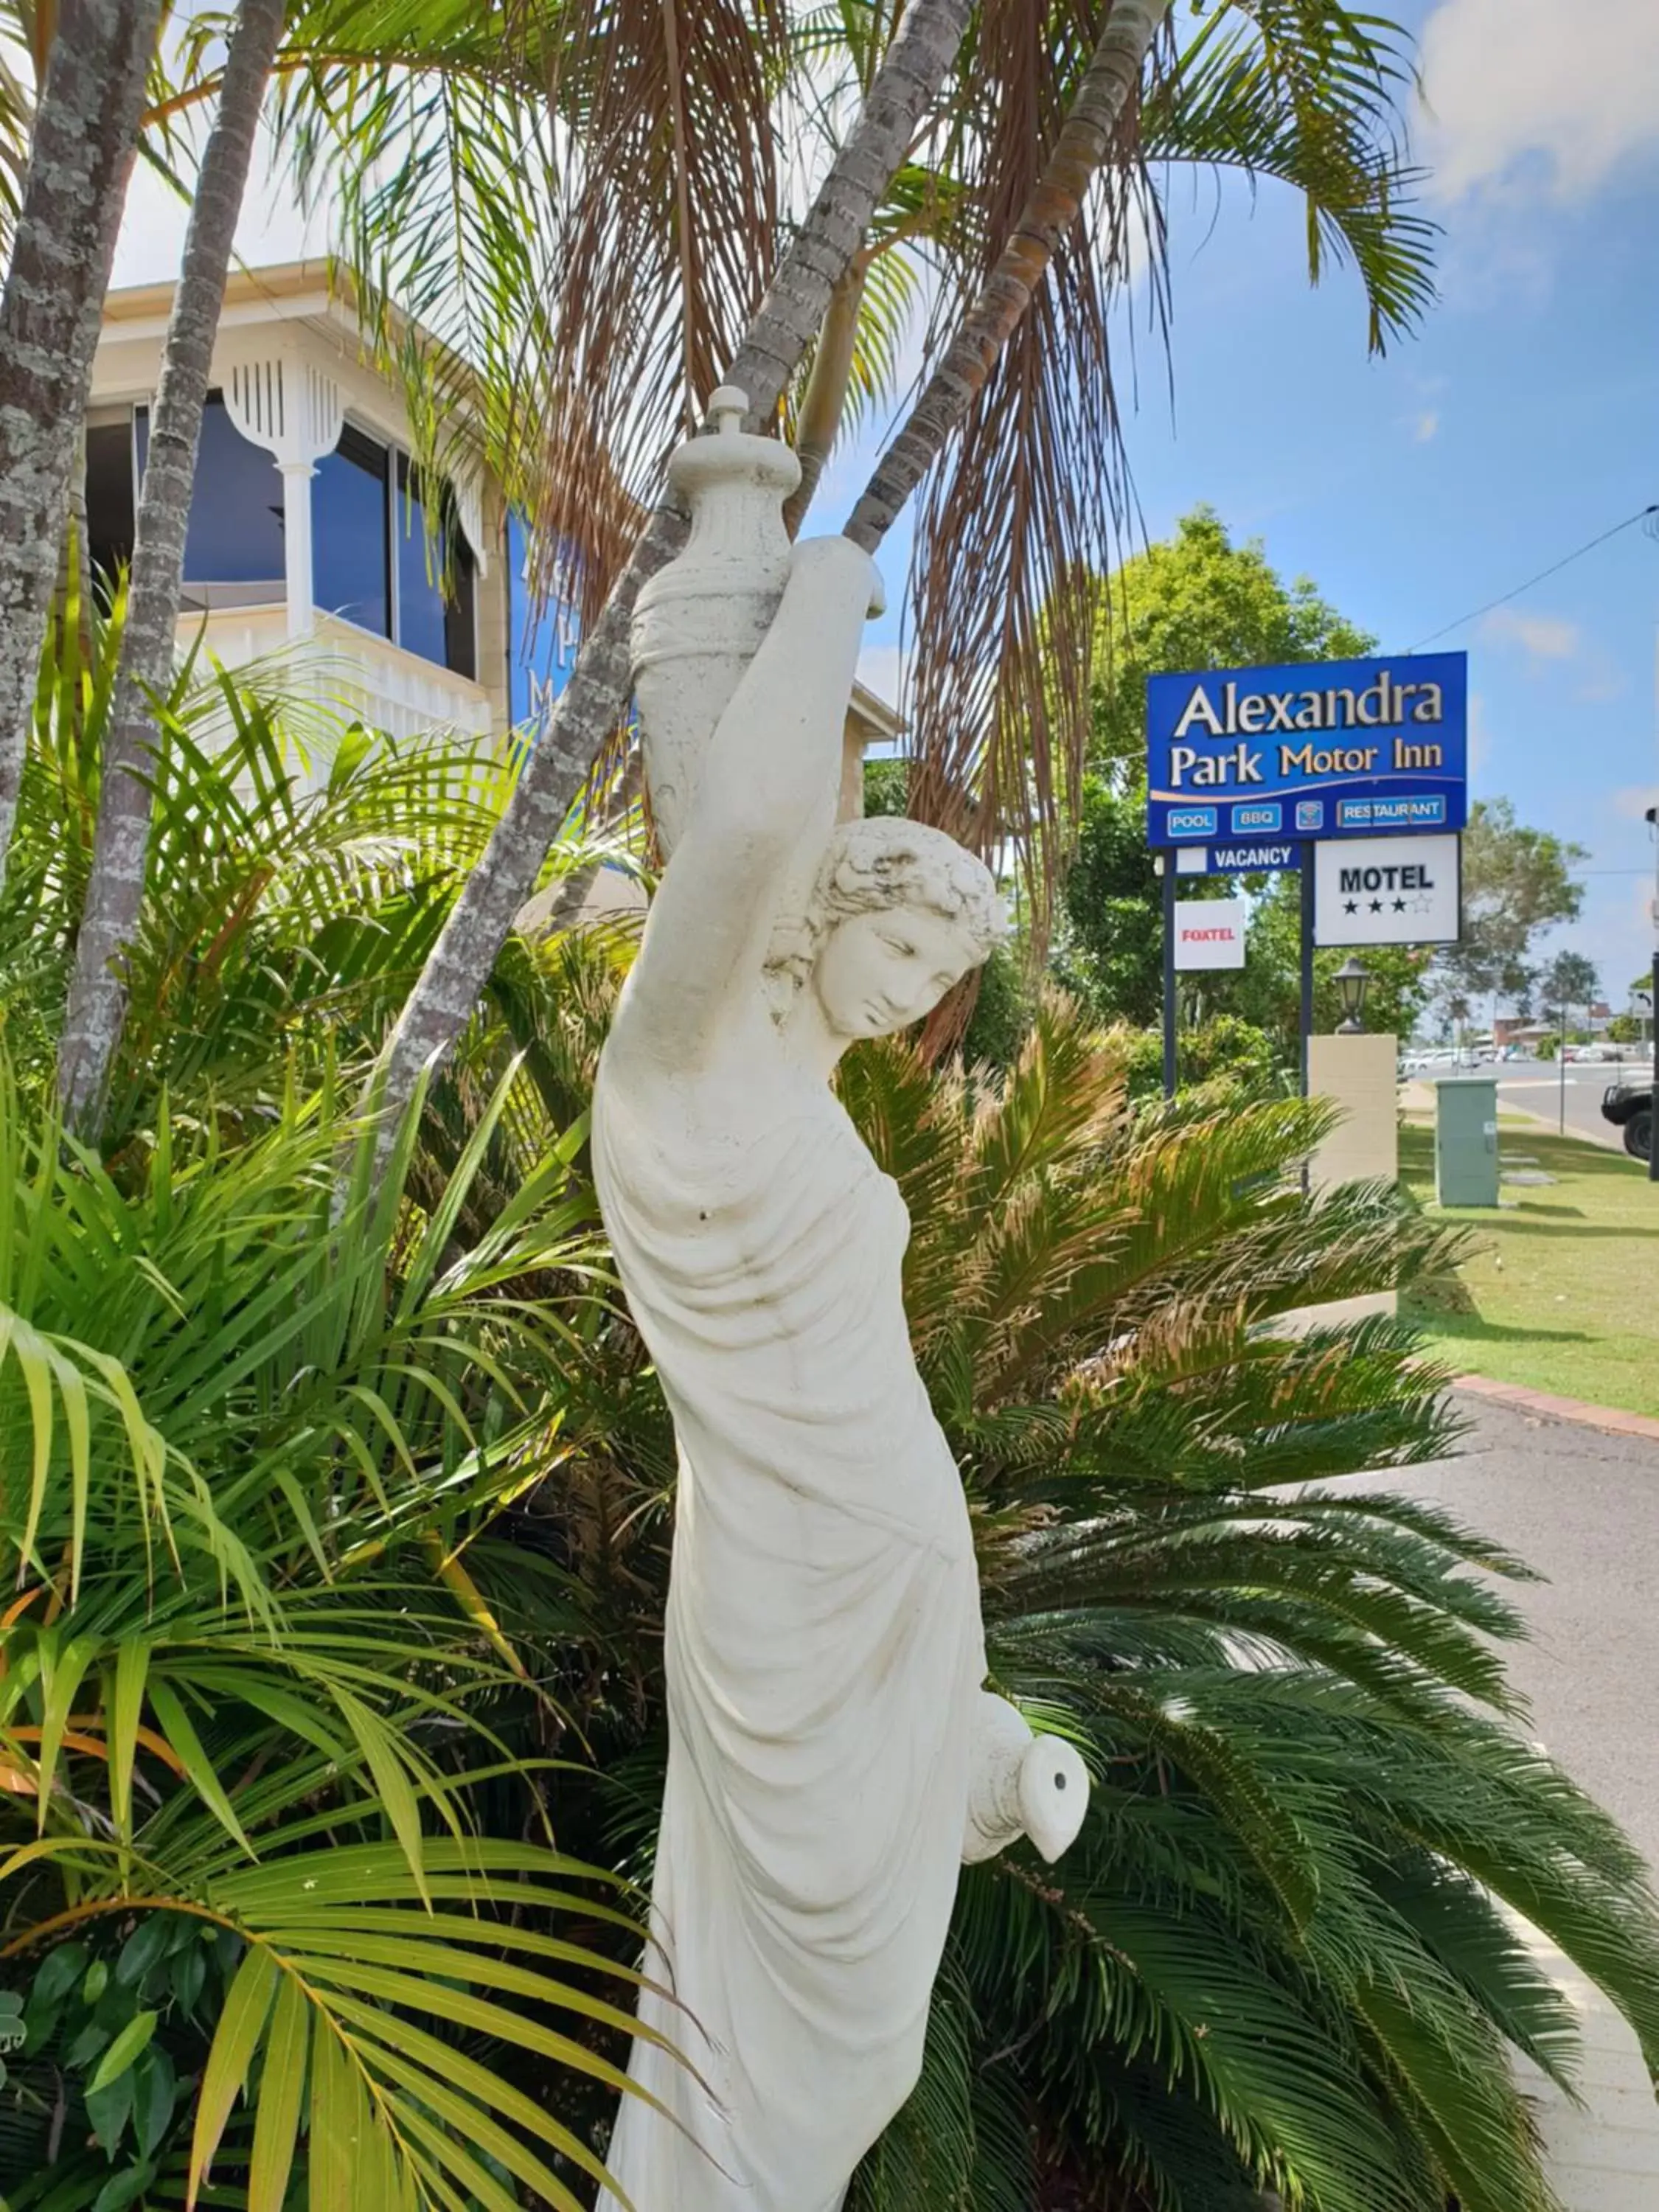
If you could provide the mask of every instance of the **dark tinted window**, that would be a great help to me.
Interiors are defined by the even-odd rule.
[[[85,494],[89,555],[94,568],[111,579],[118,567],[131,562],[135,535],[135,496],[132,422],[128,416],[118,422],[89,426],[86,434]]]
[[[312,484],[314,605],[382,635],[391,635],[391,601],[388,569],[388,456],[386,448],[347,423],[335,450],[322,459]]]
[[[204,409],[186,542],[184,574],[186,583],[266,584],[274,599],[283,597],[285,569],[282,479],[270,453],[240,435],[220,395],[211,394]],[[140,409],[137,416],[138,463],[141,477],[148,444],[149,410]]]
[[[400,455],[395,518],[398,592],[398,641],[409,651],[470,678],[476,677],[474,561],[447,497],[442,502],[441,535],[430,537],[424,502],[428,487],[405,456]]]

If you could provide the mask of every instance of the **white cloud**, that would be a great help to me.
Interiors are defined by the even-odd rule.
[[[1526,616],[1509,608],[1500,608],[1486,616],[1481,624],[1482,635],[1495,642],[1518,644],[1531,658],[1547,659],[1571,659],[1578,651],[1581,641],[1577,626],[1566,619],[1543,615]]]
[[[1659,5],[1651,0],[1443,0],[1425,27],[1419,53],[1425,113],[1419,143],[1434,173],[1433,191],[1443,199],[1455,200],[1477,192],[1538,193],[1565,202],[1586,199],[1618,169],[1659,150]]]
[[[1438,433],[1440,419],[1437,410],[1425,410],[1413,418],[1412,426],[1414,442],[1425,444],[1432,441]]]

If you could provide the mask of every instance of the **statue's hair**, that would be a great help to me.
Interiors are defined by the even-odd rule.
[[[957,927],[973,947],[978,965],[1008,933],[1005,908],[988,868],[942,831],[903,817],[882,816],[857,819],[837,826],[828,845],[806,913],[780,923],[773,936],[767,967],[793,991],[806,980],[826,937],[838,922],[854,915],[908,907],[933,913]]]

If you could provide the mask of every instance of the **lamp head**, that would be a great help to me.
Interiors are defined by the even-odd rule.
[[[1334,976],[1345,1016],[1336,1032],[1340,1035],[1355,1035],[1364,1033],[1363,1011],[1365,996],[1370,978],[1368,971],[1356,956],[1351,954]]]

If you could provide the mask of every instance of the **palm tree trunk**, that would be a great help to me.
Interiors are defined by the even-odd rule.
[[[13,830],[27,743],[27,720],[57,576],[67,504],[114,248],[143,112],[147,72],[156,45],[161,0],[63,0],[37,109],[22,206],[0,307],[0,884]]]
[[[102,779],[92,867],[58,1057],[58,1091],[67,1125],[90,1134],[98,1116],[125,1018],[125,994],[116,957],[135,933],[142,905],[153,798],[145,777],[155,742],[150,696],[167,690],[172,674],[187,528],[204,410],[228,265],[267,82],[284,27],[284,0],[241,0],[228,52],[218,110],[202,160],[162,359],[138,511],[125,630]]]
[[[840,429],[850,384],[859,323],[872,261],[868,247],[856,256],[836,287],[822,326],[797,425],[795,448],[801,471],[799,484],[783,506],[784,525],[792,538],[797,535],[815,494]]]
[[[988,279],[908,419],[880,460],[843,533],[872,553],[982,390],[1000,350],[1024,317],[1062,238],[1076,220],[1090,185],[1105,160],[1171,0],[1115,0],[1056,145]]]
[[[570,680],[532,748],[511,801],[460,896],[404,1010],[387,1048],[379,1096],[392,1117],[409,1103],[422,1070],[447,1052],[466,1019],[574,798],[623,710],[630,683],[629,634],[635,602],[643,584],[679,551],[688,526],[683,511],[665,503],[656,509],[580,652]],[[813,206],[778,269],[726,379],[748,394],[750,425],[771,421],[787,380],[823,321],[836,286],[862,245],[870,220],[961,45],[969,0],[912,0],[852,131]]]

